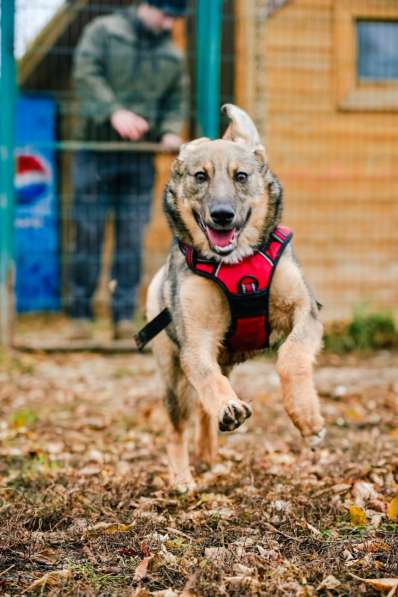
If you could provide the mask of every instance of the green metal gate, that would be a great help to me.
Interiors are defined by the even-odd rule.
[[[1,67],[0,90],[1,105],[0,116],[0,146],[1,156],[0,185],[0,346],[9,344],[11,339],[11,326],[13,311],[13,224],[14,202],[14,168],[15,104],[16,86],[14,48],[14,0],[1,0]]]

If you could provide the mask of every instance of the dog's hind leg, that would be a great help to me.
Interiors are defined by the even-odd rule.
[[[194,489],[194,482],[190,471],[188,445],[188,424],[191,410],[193,389],[180,369],[178,356],[175,345],[165,333],[161,333],[153,341],[153,351],[164,388],[163,392],[165,405],[169,418],[169,423],[167,433],[167,447],[170,479],[172,487],[183,494]],[[163,307],[160,300],[162,284],[165,271],[163,267],[154,277],[148,289],[147,310],[148,319],[155,317]]]
[[[287,412],[306,440],[310,447],[314,447],[321,442],[325,435],[324,422],[320,412],[320,405],[313,378],[313,363],[321,345],[322,331],[322,324],[311,314],[301,313],[295,317],[295,324],[292,331],[280,349],[278,355],[277,368],[281,381],[284,404]]]
[[[218,430],[217,419],[209,415],[205,410],[200,402],[197,403],[196,424],[196,433],[195,437],[196,451],[196,456],[199,461],[210,467],[214,462],[216,458],[218,449]]]
[[[185,493],[194,490],[195,484],[191,474],[189,462],[188,439],[188,425],[192,407],[192,399],[193,389],[183,374],[180,373],[173,387],[169,386],[166,391],[165,404],[170,420],[170,429],[167,438],[167,447],[170,479],[172,487],[179,493]]]

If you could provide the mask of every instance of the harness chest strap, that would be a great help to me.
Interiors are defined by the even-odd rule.
[[[263,349],[268,347],[271,330],[269,320],[269,291],[273,275],[280,257],[293,235],[289,228],[277,225],[268,244],[240,262],[235,264],[228,264],[203,258],[190,245],[180,244],[180,249],[184,255],[188,266],[194,273],[212,280],[219,286],[228,300],[231,316],[231,323],[225,339],[225,343],[231,351],[240,352]],[[164,309],[161,313],[138,333],[135,338],[137,345],[140,350],[157,334],[171,322],[171,316],[168,310]]]

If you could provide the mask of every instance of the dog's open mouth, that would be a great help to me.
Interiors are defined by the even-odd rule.
[[[223,253],[233,248],[237,237],[237,229],[233,228],[229,230],[217,230],[205,224],[205,229],[206,235],[212,247],[216,249],[221,249]]]
[[[207,238],[211,249],[217,253],[223,255],[227,255],[236,249],[239,234],[246,224],[251,214],[251,210],[249,210],[243,224],[239,227],[225,228],[217,229],[204,222],[203,218],[197,213],[193,211],[194,216],[200,227],[201,227]]]

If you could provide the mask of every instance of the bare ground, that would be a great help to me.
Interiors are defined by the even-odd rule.
[[[240,397],[252,404],[254,415],[239,431],[222,436],[219,461],[213,471],[196,472],[199,488],[195,496],[177,497],[167,490],[165,415],[160,401],[160,388],[151,355],[13,354],[0,360],[0,595],[18,595],[27,590],[59,595],[213,596],[230,595],[372,595],[378,592],[356,578],[398,578],[398,525],[393,500],[398,494],[398,354],[381,353],[366,357],[323,355],[316,373],[329,435],[323,447],[314,454],[303,447],[299,436],[285,414],[280,401],[278,380],[271,361],[264,358],[246,363],[235,370],[233,380]]]

